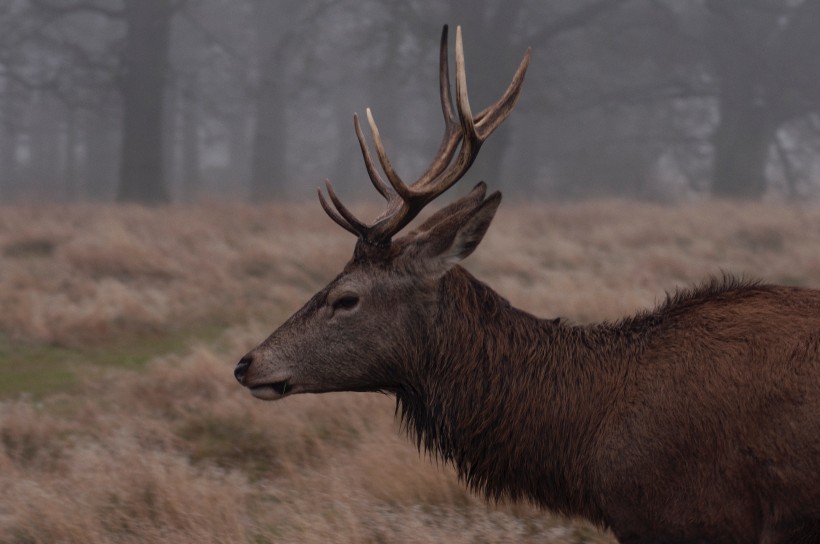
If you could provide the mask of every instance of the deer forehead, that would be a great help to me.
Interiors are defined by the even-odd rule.
[[[348,266],[327,288],[327,298],[330,299],[347,292],[361,296],[369,294],[380,296],[388,296],[392,292],[404,294],[415,291],[427,284],[417,268],[410,264],[399,261],[392,261],[387,263],[375,264],[371,263]]]

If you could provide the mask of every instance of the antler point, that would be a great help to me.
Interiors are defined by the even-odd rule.
[[[517,99],[532,48],[529,48],[506,93],[496,102],[476,117],[472,114],[468,96],[461,24],[455,26],[455,94],[450,85],[447,40],[449,25],[444,24],[439,55],[440,61],[439,72],[442,109],[445,120],[445,133],[437,155],[427,171],[413,184],[407,185],[398,176],[388,158],[371,108],[367,106],[365,113],[372,135],[372,142],[389,184],[381,178],[373,161],[364,135],[361,129],[358,113],[354,113],[354,126],[368,173],[374,186],[388,200],[388,209],[371,224],[363,224],[339,201],[329,180],[326,180],[327,194],[336,210],[330,208],[324,198],[324,191],[318,190],[324,208],[335,221],[369,243],[389,241],[391,237],[412,220],[427,203],[445,191],[461,178],[472,163],[482,143],[489,135],[509,114]],[[480,182],[474,190],[484,193],[487,184]],[[453,163],[453,156],[458,148],[459,156]],[[454,108],[453,93],[456,99]]]

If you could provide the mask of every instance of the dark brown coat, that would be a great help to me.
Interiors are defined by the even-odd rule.
[[[552,510],[585,517],[613,530],[622,542],[797,542],[820,542],[820,291],[739,282],[728,277],[671,297],[657,309],[614,324],[575,326],[538,319],[516,309],[458,267],[441,282],[449,304],[440,309],[438,335],[417,363],[436,372],[419,372],[414,384],[396,391],[401,413],[420,444],[454,463],[470,486],[493,498],[526,499]]]
[[[622,543],[752,544],[820,543],[820,291],[739,282],[729,278],[674,295],[657,309],[613,324],[570,326],[555,320],[542,320],[516,309],[458,265],[481,241],[501,201],[499,192],[486,197],[483,182],[463,198],[437,212],[411,234],[393,239],[429,202],[464,176],[485,139],[504,121],[516,103],[529,59],[526,53],[508,89],[496,103],[474,116],[468,102],[460,28],[456,33],[456,107],[451,100],[445,26],[440,51],[440,92],[446,132],[430,168],[413,184],[404,184],[387,160],[373,117],[367,114],[377,153],[389,183],[378,174],[356,118],[356,130],[371,181],[388,203],[385,212],[369,225],[355,217],[326,185],[333,209],[320,193],[322,206],[334,221],[359,238],[354,254],[342,273],[237,365],[234,376],[258,398],[273,400],[292,394],[337,391],[386,391],[396,396],[400,414],[420,446],[453,464],[467,484],[491,499],[527,500],[551,510],[581,516],[611,529]]]
[[[617,322],[578,327],[556,320],[542,320],[517,309],[455,263],[473,250],[486,230],[500,199],[497,193],[486,199],[482,187],[432,217],[416,231],[381,248],[360,242],[353,259],[335,280],[239,363],[236,377],[259,398],[276,399],[293,393],[339,391],[385,391],[395,395],[402,419],[420,446],[454,465],[469,486],[491,499],[527,500],[553,511],[583,517],[612,530],[621,542],[730,543],[820,542],[820,291],[741,282],[728,277],[669,297],[658,309]]]

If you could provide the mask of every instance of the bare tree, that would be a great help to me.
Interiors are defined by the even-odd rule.
[[[183,2],[174,0],[125,0],[114,2],[77,1],[60,3],[53,0],[30,0],[45,20],[52,21],[83,14],[88,14],[105,18],[122,27],[124,35],[114,79],[122,101],[122,133],[117,200],[149,203],[161,203],[169,200],[163,169],[163,142],[164,96],[168,78],[171,19]],[[63,43],[71,45],[71,39],[66,39]]]
[[[123,133],[118,200],[151,203],[168,202],[170,198],[165,181],[163,162],[163,126],[165,110],[165,92],[168,76],[171,19],[177,6],[174,0],[126,0],[122,14],[126,27],[125,43],[122,55],[122,75],[120,83],[123,102]]]
[[[766,170],[774,154],[777,133],[788,123],[818,111],[820,105],[820,66],[816,61],[820,53],[820,3],[812,0],[707,0],[688,3],[656,0],[633,4],[631,27],[610,41],[618,51],[627,35],[637,50],[625,48],[619,68],[634,79],[635,70],[651,68],[651,73],[643,72],[646,77],[631,82],[612,78],[609,85],[617,91],[601,94],[608,103],[630,103],[639,107],[663,108],[675,104],[675,123],[697,118],[697,111],[707,100],[715,112],[711,120],[690,126],[702,134],[704,125],[711,128],[702,143],[710,148],[711,164],[710,190],[715,195],[758,199],[769,187]],[[680,102],[689,102],[690,108],[678,108]]]
[[[290,1],[273,3],[262,0],[254,0],[256,55],[257,61],[255,95],[255,120],[251,154],[251,198],[255,200],[266,200],[285,197],[288,174],[289,142],[292,138],[291,127],[288,123],[288,103],[294,96],[315,87],[313,50],[314,44],[309,38],[308,30],[314,19],[333,4],[325,1],[312,4]]]
[[[474,165],[473,175],[544,194],[608,194],[652,196],[663,190],[663,177],[681,179],[681,190],[756,198],[772,186],[791,194],[810,192],[810,166],[818,151],[807,120],[820,110],[819,40],[820,8],[815,0],[700,0],[684,3],[671,0],[517,0],[501,4],[483,0],[442,3],[423,0],[400,2],[312,0],[308,2],[249,0],[10,0],[0,6],[0,158],[5,166],[2,175],[59,198],[91,195],[154,204],[178,197],[193,198],[202,190],[244,195],[247,182],[253,200],[285,198],[301,178],[351,180],[364,174],[349,158],[356,145],[349,136],[351,113],[370,103],[382,129],[386,147],[406,149],[396,166],[403,173],[420,169],[429,150],[426,137],[437,125],[435,109],[424,103],[433,73],[423,67],[435,54],[427,39],[443,20],[463,23],[469,46],[483,61],[472,77],[478,103],[497,92],[497,82],[521,47],[535,47],[529,86],[520,107],[524,114],[499,132],[494,143]]]
[[[760,197],[767,188],[765,168],[778,131],[787,121],[820,109],[820,66],[817,61],[820,56],[820,3],[813,0],[790,2],[784,0],[750,2],[709,0],[706,5],[710,16],[706,27],[707,47],[715,79],[720,117],[713,136],[714,160],[712,187],[714,194],[728,196]]]

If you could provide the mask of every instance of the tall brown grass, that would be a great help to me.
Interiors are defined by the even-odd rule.
[[[398,431],[391,399],[380,395],[336,394],[294,397],[271,405],[254,400],[232,380],[232,364],[337,272],[348,257],[354,241],[319,212],[317,205],[255,206],[207,204],[193,207],[153,209],[109,206],[47,206],[4,209],[0,216],[0,331],[10,346],[54,344],[78,347],[102,344],[125,334],[186,329],[207,323],[223,326],[223,335],[191,347],[183,354],[160,356],[140,371],[84,366],[82,387],[34,400],[22,393],[0,403],[0,542],[17,544],[63,542],[610,542],[607,536],[586,525],[550,516],[524,505],[489,505],[465,491],[450,469],[422,456]],[[541,316],[564,316],[579,322],[619,317],[659,301],[665,291],[725,271],[782,283],[820,286],[820,206],[709,203],[672,207],[612,201],[568,205],[505,205],[468,267],[516,304]]]

